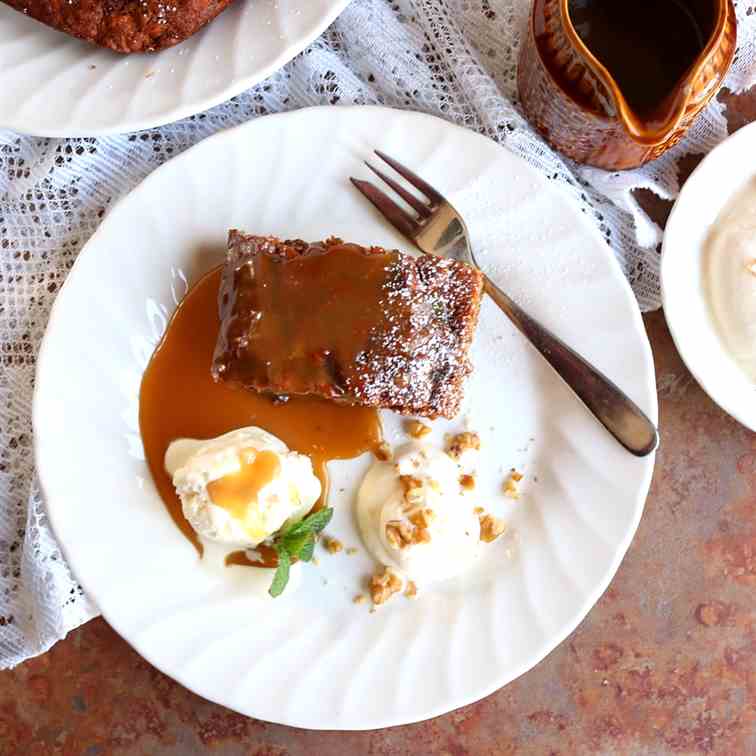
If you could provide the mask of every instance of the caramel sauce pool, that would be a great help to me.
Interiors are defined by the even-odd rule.
[[[139,422],[147,464],[163,501],[175,523],[201,554],[202,546],[194,531],[183,515],[180,502],[169,475],[164,468],[164,456],[170,443],[179,438],[210,439],[243,426],[258,426],[280,438],[293,450],[309,456],[324,491],[318,506],[323,504],[329,490],[326,463],[331,460],[354,458],[367,451],[374,451],[381,442],[381,428],[377,410],[370,408],[343,406],[311,397],[292,397],[284,404],[274,404],[268,396],[213,382],[210,371],[219,325],[217,298],[221,269],[216,268],[204,276],[186,295],[178,307],[143,376],[140,392]],[[233,481],[226,481],[224,493],[233,499]],[[271,471],[249,470],[244,474],[265,477]],[[247,564],[242,553],[226,563]]]

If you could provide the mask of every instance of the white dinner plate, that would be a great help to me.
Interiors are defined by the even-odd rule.
[[[334,235],[360,243],[408,247],[348,183],[348,176],[369,176],[361,161],[378,147],[411,166],[452,199],[465,216],[488,272],[539,318],[615,380],[656,421],[657,411],[652,357],[635,299],[606,243],[567,197],[529,166],[487,138],[426,115],[368,107],[311,109],[260,119],[208,139],[157,170],[109,213],[78,259],[55,304],[38,363],[34,416],[37,462],[51,521],[73,570],[110,624],[155,666],[204,697],[260,719],[309,728],[365,729],[407,723],[438,715],[485,696],[531,668],[574,629],[609,584],[637,528],[652,473],[653,456],[640,460],[627,453],[602,429],[489,300],[484,302],[472,353],[476,371],[468,382],[463,412],[454,422],[434,422],[433,444],[451,429],[476,429],[482,437],[482,463],[476,491],[483,506],[508,519],[511,532],[490,546],[468,575],[422,589],[416,600],[396,597],[373,613],[352,601],[376,567],[362,547],[356,556],[319,554],[319,565],[303,567],[300,589],[264,603],[249,597],[250,568],[213,569],[204,564],[168,516],[146,469],[137,421],[140,375],[185,288],[222,259],[227,228],[315,240]],[[360,544],[353,511],[354,493],[370,459],[332,464],[334,520],[328,530],[347,546]],[[504,498],[502,484],[511,466],[525,473],[520,500]],[[403,438],[397,417],[383,413],[384,429],[392,444]]]
[[[750,429],[756,431],[756,385],[733,358],[721,339],[704,289],[703,266],[705,243],[712,226],[723,209],[742,188],[756,177],[756,165],[753,160],[756,149],[756,124],[750,124],[729,137],[704,158],[684,184],[666,225],[661,264],[662,298],[666,320],[677,348],[691,373],[712,399],[729,414]]]
[[[348,4],[350,0],[237,0],[202,30],[178,46],[157,53],[122,55],[84,42],[50,28],[0,3],[0,127],[34,135],[60,137],[95,136],[134,131],[162,125],[198,113],[225,101],[268,77],[318,37]]]

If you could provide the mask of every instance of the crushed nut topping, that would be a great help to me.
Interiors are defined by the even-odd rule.
[[[422,528],[428,528],[435,517],[435,513],[432,509],[425,507],[427,508],[420,508],[411,512],[408,517],[410,521],[415,527]]]
[[[418,510],[411,522],[396,520],[388,522],[385,527],[386,538],[394,548],[403,549],[409,546],[423,543],[427,543],[431,541],[431,536],[427,526],[433,517],[425,514],[426,510]]]
[[[425,498],[423,492],[422,488],[417,488],[409,490],[405,495],[404,498],[405,503],[410,507],[418,506],[422,504]]]
[[[332,554],[335,554],[342,551],[343,547],[342,543],[337,539],[329,536],[325,536],[323,540],[323,544],[327,551]]]
[[[383,574],[377,574],[372,577],[370,583],[370,591],[373,604],[379,605],[384,603],[395,594],[401,591],[402,587],[402,579],[390,567],[386,567]]]
[[[473,432],[463,432],[453,436],[450,441],[447,452],[453,459],[459,459],[465,451],[471,449],[476,450],[480,450],[480,439],[478,434]]]
[[[405,429],[408,434],[414,438],[419,439],[431,433],[432,428],[417,420],[410,420],[405,423]]]
[[[404,594],[408,598],[415,598],[417,595],[417,587],[414,581],[408,581]]]
[[[365,602],[366,598],[363,594],[356,594],[353,599],[353,603],[357,604],[361,604]]]
[[[506,496],[513,499],[519,499],[519,494],[518,483],[522,480],[523,476],[522,474],[513,469],[512,469],[504,484],[503,489]]]
[[[489,543],[494,541],[506,531],[506,523],[501,519],[489,514],[479,514],[480,530],[480,540]]]
[[[473,512],[477,515],[479,515],[485,512],[484,508],[479,506],[478,506],[474,508]]]
[[[346,550],[346,554],[350,556],[354,555],[358,553],[358,549],[355,547],[348,547]]]
[[[752,274],[752,275],[756,276],[756,259],[750,261],[750,262],[746,264],[746,270]]]
[[[383,441],[374,451],[374,454],[379,461],[385,462],[390,461],[393,457],[393,451],[391,447],[387,442]]]
[[[400,483],[404,492],[404,502],[409,507],[414,507],[419,505],[424,501],[423,485],[422,481],[410,475],[399,475]]]
[[[407,545],[402,538],[399,530],[399,526],[393,522],[386,523],[385,529],[386,537],[391,546],[398,549],[404,548]]]
[[[459,481],[462,489],[467,491],[472,490],[475,488],[476,481],[473,475],[465,474],[460,477]]]
[[[400,483],[405,494],[411,490],[423,487],[422,486],[422,481],[415,477],[410,475],[400,475],[399,478]]]
[[[424,543],[429,543],[431,540],[431,535],[428,529],[422,528],[417,528],[415,531],[414,542],[415,544]]]

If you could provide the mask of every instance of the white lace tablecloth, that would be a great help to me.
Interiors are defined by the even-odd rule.
[[[301,55],[264,83],[205,114],[148,132],[100,139],[43,139],[0,132],[0,669],[40,653],[97,612],[68,569],[50,531],[35,479],[30,416],[36,354],[52,302],[75,258],[110,206],[157,166],[212,133],[262,115],[317,104],[376,104],[426,111],[479,131],[506,145],[568,191],[600,229],[621,264],[644,311],[659,306],[658,252],[661,230],[641,212],[630,191],[641,186],[672,199],[678,190],[677,161],[685,152],[705,153],[727,135],[722,105],[713,103],[680,145],[644,169],[619,174],[578,167],[555,154],[528,126],[517,109],[516,62],[531,0],[355,0],[331,28]],[[756,13],[750,2],[739,1],[739,54],[725,85],[735,92],[755,82]]]

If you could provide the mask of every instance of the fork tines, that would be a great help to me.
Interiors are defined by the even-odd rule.
[[[380,150],[375,150],[375,154],[385,162],[420,192],[426,196],[431,206],[441,204],[444,200],[443,196],[429,184],[409,169]]]
[[[350,177],[352,184],[405,236],[414,237],[422,225],[422,221],[430,217],[435,209],[444,201],[443,196],[429,184],[399,162],[379,150],[375,150],[375,154],[392,168],[426,198],[425,202],[407,190],[399,183],[366,161],[366,166],[411,207],[415,210],[419,218],[414,217],[391,199],[382,191],[370,182]]]
[[[350,181],[401,234],[413,239],[420,228],[419,222],[398,205],[385,194],[370,182],[351,177]]]

